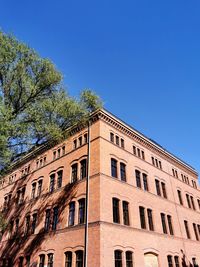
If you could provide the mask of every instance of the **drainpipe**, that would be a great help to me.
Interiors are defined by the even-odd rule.
[[[86,212],[85,231],[84,248],[84,267],[87,267],[88,265],[88,224],[89,206],[89,187],[90,169],[90,132],[91,124],[89,119],[88,124],[88,135],[87,152],[87,170],[86,187]]]

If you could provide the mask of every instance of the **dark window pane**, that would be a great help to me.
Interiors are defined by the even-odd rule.
[[[140,218],[141,227],[142,229],[146,229],[146,225],[145,212],[145,208],[140,206],[139,208]]]
[[[55,174],[52,174],[50,177],[50,186],[49,191],[51,194],[54,190],[55,186]]]
[[[76,163],[72,165],[72,182],[76,182],[78,178],[77,176],[78,170],[78,164]]]
[[[121,179],[122,181],[126,181],[126,165],[124,163],[120,163],[120,171]]]
[[[42,186],[43,180],[39,180],[38,183],[38,194],[36,195],[40,196],[42,191]]]
[[[121,147],[124,148],[124,139],[121,139]]]
[[[40,258],[39,265],[39,267],[44,267],[45,261],[45,256],[46,255],[42,254],[38,257]]]
[[[189,208],[191,208],[191,206],[190,199],[188,194],[186,194],[187,203]]]
[[[166,221],[165,214],[161,213],[161,219],[163,231],[164,234],[168,234],[167,233]]]
[[[144,189],[145,191],[149,191],[148,186],[148,184],[147,175],[143,173],[143,181]]]
[[[119,208],[119,200],[116,198],[111,199],[113,200],[113,222],[116,223],[120,223],[120,219]]]
[[[115,267],[122,267],[122,252],[118,250],[115,250],[114,253],[115,263]]]
[[[174,259],[175,263],[175,267],[180,267],[179,261],[179,257],[177,256],[175,256]]]
[[[136,170],[135,169],[136,181],[136,186],[139,188],[141,188],[141,182],[140,171]]]
[[[35,232],[37,221],[37,213],[35,213],[34,215],[33,213],[32,220],[32,226],[31,233],[34,234]]]
[[[161,182],[162,193],[164,198],[167,198],[166,188],[165,183]]]
[[[119,145],[119,138],[120,137],[116,136],[116,144]]]
[[[181,192],[180,190],[177,190],[179,201],[180,204],[183,205],[182,197]]]
[[[82,179],[86,178],[87,174],[87,160],[85,159],[80,162],[81,166],[80,180],[81,179]]]
[[[129,203],[125,201],[123,201],[122,205],[123,203],[123,219],[124,225],[129,225],[129,206],[128,208],[129,204]]]
[[[79,224],[81,224],[85,223],[85,199],[80,199],[79,202]]]
[[[30,230],[30,215],[28,215],[27,217],[26,215],[25,224],[25,235],[28,235]]]
[[[21,267],[23,267],[23,263],[24,259],[23,257],[19,257],[19,262],[18,266]]]
[[[46,256],[48,256],[48,262],[47,267],[53,267],[53,253],[50,253]]]
[[[117,178],[117,160],[116,160],[112,158],[111,161],[111,176]]]
[[[52,226],[52,230],[56,230],[57,229],[58,219],[58,207],[54,207],[53,210],[53,217]]]
[[[83,251],[79,250],[80,251],[76,251],[76,267],[83,267]]]
[[[173,267],[173,265],[172,256],[170,255],[167,256],[168,263],[168,267]]]
[[[193,223],[193,227],[196,240],[197,240],[198,242],[199,238],[197,230],[197,227],[195,223]]]
[[[188,222],[185,220],[184,219],[184,224],[186,232],[187,238],[190,239],[190,234],[188,226]]]
[[[147,209],[148,221],[149,226],[149,230],[154,231],[154,226],[153,221],[152,210],[151,209]]]
[[[74,202],[70,202],[69,207],[69,224],[68,222],[69,226],[70,226],[74,225],[75,213],[75,202],[73,201]]]
[[[57,188],[61,188],[62,186],[62,180],[63,174],[63,170],[59,170],[61,171],[58,171],[57,176]]]
[[[126,251],[126,267],[133,267],[133,253],[130,251]]]
[[[66,252],[65,255],[65,267],[72,267],[72,252],[68,251],[70,252]]]
[[[49,231],[50,229],[51,217],[50,219],[51,215],[51,210],[49,209],[46,210],[45,226],[45,231]]]
[[[155,180],[156,189],[157,195],[161,196],[160,183],[158,180]]]
[[[174,235],[172,223],[172,219],[170,215],[167,215],[168,224],[169,228],[170,235]]]

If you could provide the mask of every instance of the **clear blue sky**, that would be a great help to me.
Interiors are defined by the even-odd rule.
[[[175,154],[192,165],[200,172],[200,125],[199,121],[200,113],[200,1],[172,0],[165,1],[157,0],[130,0],[122,1],[112,0],[90,1],[48,0],[21,1],[1,0],[0,27],[5,31],[12,33],[38,51],[42,56],[50,58],[64,74],[64,80],[70,94],[75,96],[84,88],[92,88],[104,101],[106,108],[119,117],[162,145]]]

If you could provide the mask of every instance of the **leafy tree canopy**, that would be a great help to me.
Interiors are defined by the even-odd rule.
[[[18,40],[13,36],[0,31],[0,171],[4,170],[11,162],[25,153],[34,147],[38,146],[49,140],[57,140],[61,139],[63,135],[63,131],[77,122],[87,118],[91,112],[102,106],[101,99],[90,90],[83,90],[78,99],[70,97],[62,85],[62,76],[51,61],[45,58],[41,58],[34,50]]]

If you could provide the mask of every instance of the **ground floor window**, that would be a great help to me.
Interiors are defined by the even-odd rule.
[[[144,259],[145,265],[143,266],[148,267],[156,267],[160,266],[158,264],[158,256],[152,253],[147,253],[144,255]]]

